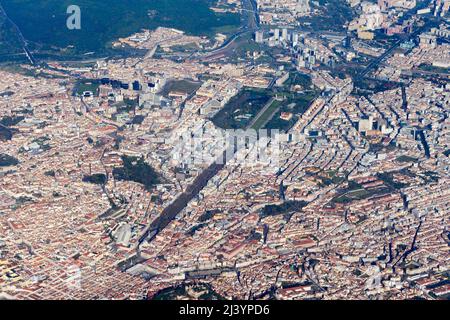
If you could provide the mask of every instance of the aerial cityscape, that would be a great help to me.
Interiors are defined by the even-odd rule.
[[[160,0],[68,1],[0,0],[0,300],[448,300],[450,296],[450,0]]]

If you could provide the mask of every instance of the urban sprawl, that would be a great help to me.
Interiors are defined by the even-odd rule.
[[[171,28],[148,29],[115,41],[111,47],[145,53],[124,58],[99,59],[93,62],[37,61],[28,50],[29,62],[0,70],[0,299],[355,299],[449,299],[450,146],[450,55],[449,0],[312,1],[308,0],[221,0],[211,9],[217,12],[239,12],[244,23],[236,33],[219,33],[211,38],[190,35]],[[342,24],[326,29],[326,19],[343,8],[352,16]],[[249,139],[237,145],[217,138],[239,134]],[[316,23],[323,24],[323,30],[314,29]]]

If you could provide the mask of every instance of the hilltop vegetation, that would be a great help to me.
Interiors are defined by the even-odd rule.
[[[159,179],[158,175],[154,169],[149,165],[145,162],[143,158],[132,157],[128,156],[122,156],[123,167],[114,168],[113,173],[116,180],[133,181],[142,184],[149,191],[155,184],[159,183]]]
[[[66,11],[68,6],[74,3],[69,0],[10,0],[3,3],[4,8],[9,16],[18,26],[26,39],[37,44],[44,45],[44,49],[66,48],[73,45],[65,53],[69,54],[105,51],[110,43],[120,37],[128,36],[139,31],[143,28],[153,29],[160,26],[177,28],[193,35],[212,35],[215,29],[227,26],[237,26],[241,23],[239,15],[214,13],[209,7],[213,0],[111,0],[107,1],[87,0],[81,0],[76,3],[81,9],[81,30],[70,30],[65,26],[68,15]]]
[[[5,18],[5,17],[0,15],[0,62],[1,60],[1,56],[7,54],[12,54],[21,53],[22,51],[20,42],[11,24]]]
[[[20,162],[15,158],[6,154],[0,154],[0,167],[14,166],[18,164]]]

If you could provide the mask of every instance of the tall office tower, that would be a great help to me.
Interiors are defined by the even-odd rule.
[[[280,29],[276,28],[278,29],[275,29],[274,33],[274,37],[276,41],[279,41],[280,37]]]
[[[450,6],[450,0],[436,0],[435,3],[435,7],[434,16],[439,16],[444,17],[449,10]]]
[[[295,32],[294,32],[292,36],[292,40],[293,46],[296,46],[298,44],[299,40],[299,34]]]
[[[285,42],[289,41],[288,36],[288,30],[287,28],[283,28],[282,33],[282,37],[284,42],[285,40]]]
[[[255,34],[255,39],[256,43],[263,43],[264,41],[264,32],[262,31],[256,31]]]
[[[450,0],[443,0],[443,5],[441,13],[441,17],[444,17],[450,10]]]

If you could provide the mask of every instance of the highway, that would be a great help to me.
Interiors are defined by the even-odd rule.
[[[2,5],[0,1],[0,15],[3,15],[8,22],[13,26],[19,39],[22,44],[22,48],[27,58],[32,65],[36,65],[36,61],[32,54],[28,49],[27,46],[27,42],[19,28],[10,18],[7,14]]]
[[[426,24],[422,27],[421,27],[414,32],[409,35],[407,39],[403,39],[399,40],[396,42],[387,50],[380,56],[373,60],[369,64],[362,72],[357,75],[362,78],[365,77],[375,68],[387,58],[399,47],[401,43],[413,39],[426,30],[429,26],[430,25]]]
[[[387,58],[399,47],[401,43],[413,39],[430,27],[429,21],[425,25],[419,28],[408,36],[406,39],[401,39],[396,42],[387,50],[380,56],[371,61],[367,67],[359,73],[358,77],[362,78],[365,77],[375,68]],[[411,16],[417,12],[417,8],[415,8],[410,10],[404,15],[403,20]]]
[[[399,40],[387,50],[380,56],[371,61],[367,67],[360,73],[359,73],[358,77],[363,78],[365,77],[375,68],[383,61],[392,54],[394,50],[396,50],[403,41]]]
[[[242,0],[243,8],[241,11],[244,13],[243,16],[244,22],[243,26],[239,30],[239,31],[229,37],[220,47],[215,49],[212,51],[204,53],[200,56],[195,57],[194,60],[208,61],[212,60],[217,59],[224,56],[231,50],[232,50],[238,39],[245,35],[251,34],[259,29],[259,17],[258,12],[257,5],[255,0]]]

